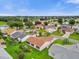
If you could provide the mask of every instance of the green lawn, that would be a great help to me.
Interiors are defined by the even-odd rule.
[[[48,32],[44,29],[40,29],[39,32]]]
[[[79,40],[79,34],[78,34],[74,32],[75,33],[71,34],[69,38],[76,39],[74,40]]]
[[[54,35],[63,36],[65,34],[62,33],[58,30],[52,33]]]
[[[8,40],[6,44],[7,46],[7,48],[5,50],[14,58],[12,59],[17,59],[17,56],[16,51],[19,51],[20,50],[19,46],[20,44],[24,44],[27,45],[28,48],[33,50],[30,52],[25,53],[25,55],[24,59],[33,59],[31,58],[38,59],[54,59],[48,55],[48,49],[47,48],[42,51],[41,52],[30,46],[26,43],[22,43],[14,45],[9,45]]]
[[[57,41],[56,39],[54,43],[63,45],[64,44],[64,40],[57,39]],[[67,43],[69,44],[65,44],[67,45],[74,44],[71,42]]]
[[[0,20],[0,25],[6,25],[8,23],[1,21]]]
[[[26,53],[25,59],[33,59],[31,58],[38,59],[54,59],[52,57],[48,56],[48,49],[47,48],[42,51],[41,52],[29,46],[28,47],[32,49],[32,52],[28,53]]]

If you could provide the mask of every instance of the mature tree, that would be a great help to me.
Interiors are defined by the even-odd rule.
[[[15,22],[13,21],[11,22],[6,23],[11,27],[17,27],[22,28],[23,26],[22,22],[16,21]]]
[[[48,22],[44,22],[44,25],[48,25]]]
[[[59,24],[62,24],[63,23],[63,19],[59,18],[58,21]]]
[[[29,28],[31,28],[32,25],[33,27],[33,23],[30,21],[26,22],[25,21],[25,25]]]
[[[24,52],[20,51],[19,52],[17,55],[18,55],[18,59],[24,59]]]
[[[75,23],[75,20],[70,20],[69,23],[72,27]]]

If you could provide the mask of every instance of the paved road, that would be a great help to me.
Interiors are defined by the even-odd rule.
[[[66,39],[65,37],[54,35],[53,36],[54,38],[63,40]],[[71,42],[75,43],[79,43],[79,41],[74,39],[67,38],[67,39]]]

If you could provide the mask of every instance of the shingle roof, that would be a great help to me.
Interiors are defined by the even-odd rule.
[[[52,37],[31,37],[27,39],[27,42],[31,42],[30,43],[35,45],[39,47],[41,47],[45,42],[53,40],[52,39]]]
[[[21,34],[18,38],[23,39],[26,35],[25,34]]]
[[[18,30],[12,34],[11,37],[14,38],[18,38],[22,39],[26,36],[23,32],[23,31]]]
[[[22,35],[24,33],[20,32],[16,31],[18,32],[16,32],[11,35],[12,38],[16,38]]]
[[[13,32],[17,30],[13,28],[9,28],[7,29],[6,29],[3,31],[9,35]]]

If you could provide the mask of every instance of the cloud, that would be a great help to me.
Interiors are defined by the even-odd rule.
[[[0,16],[78,16],[79,14],[78,15],[79,11],[71,12],[58,11],[39,11],[35,10],[23,9],[18,9],[18,10],[14,12],[2,13],[1,12]]]
[[[17,15],[22,16],[78,16],[79,14],[78,15],[79,11],[70,12],[60,11],[51,11],[53,10],[49,11],[50,10],[46,11],[39,11],[32,9],[34,10],[24,9],[20,9],[16,12],[18,13],[15,13],[15,15],[19,16]]]
[[[0,12],[0,16],[16,16],[14,14],[4,13],[1,14]]]
[[[66,0],[67,3],[79,4],[79,0]]]
[[[3,9],[4,8],[1,12],[0,10],[0,16],[66,16],[71,15],[69,16],[79,15],[79,13],[78,15],[79,11],[77,8],[76,11],[73,11],[73,9],[71,7],[72,11],[68,11],[70,10],[66,8],[68,6],[63,5],[63,3],[64,5],[63,0],[59,1],[54,7],[49,8],[45,10],[40,10],[42,9],[38,10],[33,8],[34,7],[29,8],[28,4],[29,6],[30,4],[31,3],[27,2],[27,5],[23,3],[26,1],[20,3],[19,5],[15,3],[16,4],[11,3],[7,3],[3,5]],[[68,3],[65,4],[70,3],[79,4],[79,0],[64,0]],[[61,1],[62,1],[62,2],[61,3]],[[24,5],[23,6],[23,4],[24,4]],[[67,9],[67,10],[66,11],[66,9]]]

